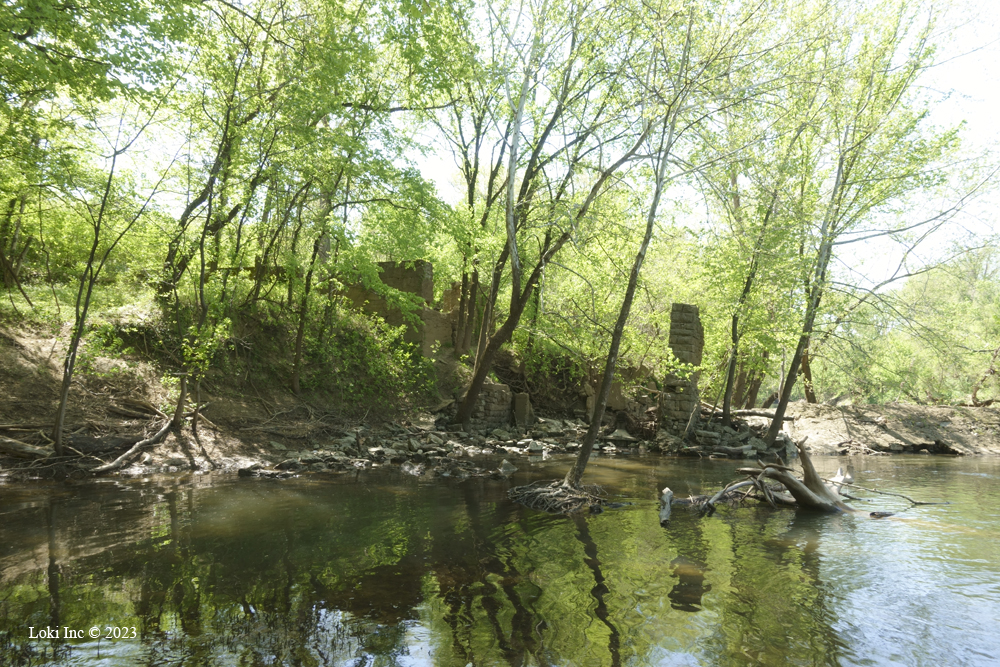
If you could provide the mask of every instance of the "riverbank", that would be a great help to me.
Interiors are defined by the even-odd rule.
[[[204,384],[197,425],[193,422],[193,405],[182,428],[169,431],[164,440],[127,461],[120,471],[133,475],[192,470],[224,470],[280,476],[306,472],[340,471],[383,465],[405,465],[411,473],[449,476],[504,475],[502,468],[484,468],[473,460],[484,455],[516,461],[516,457],[575,452],[583,439],[587,424],[577,419],[541,419],[527,428],[508,427],[463,433],[453,429],[447,406],[438,411],[414,409],[396,414],[345,414],[316,396],[296,397],[273,382],[261,387],[251,382],[230,391],[218,380]],[[81,478],[121,455],[137,442],[160,429],[176,398],[177,388],[149,362],[95,356],[89,359],[73,385],[67,415],[67,443],[71,457],[12,456],[9,448],[0,459],[0,475],[6,477]],[[838,407],[800,402],[790,405],[783,444],[770,453],[785,454],[789,441],[805,439],[813,455],[918,453],[960,455],[1000,455],[1000,407],[891,405]],[[48,451],[52,448],[48,436],[58,403],[60,339],[26,331],[0,331],[0,438]],[[751,458],[769,454],[759,438],[769,419],[745,414],[731,429],[722,427],[705,412],[692,442],[684,442],[669,427],[655,432],[609,428],[598,444],[598,451],[609,456],[653,451],[676,455]]]

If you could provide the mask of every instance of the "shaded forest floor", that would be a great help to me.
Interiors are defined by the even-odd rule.
[[[579,420],[542,420],[530,429],[502,428],[468,435],[446,431],[447,418],[424,411],[398,415],[356,413],[350,417],[315,396],[298,399],[278,383],[244,381],[238,392],[218,378],[206,383],[201,395],[204,419],[195,434],[189,425],[170,434],[126,469],[132,474],[186,470],[278,469],[283,472],[343,470],[394,462],[408,467],[415,474],[471,475],[504,473],[471,464],[476,455],[510,456],[576,451],[586,428]],[[1000,454],[1000,408],[896,405],[841,407],[801,403],[791,404],[785,430],[795,441],[807,436],[808,449],[817,455],[891,453]],[[159,412],[171,415],[177,391],[169,376],[148,361],[100,356],[85,357],[73,385],[67,415],[68,444],[82,460],[108,462],[164,422]],[[0,328],[0,436],[41,447],[52,445],[48,439],[58,403],[64,337],[29,329]],[[0,475],[29,466],[32,477],[86,476],[79,468],[56,463],[0,457]],[[606,441],[602,446],[606,453],[633,451],[641,445],[648,451],[670,450],[662,431],[655,441]],[[748,417],[744,426],[762,427],[767,418]]]

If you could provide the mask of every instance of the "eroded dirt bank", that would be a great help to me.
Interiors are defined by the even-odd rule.
[[[469,475],[504,474],[502,466],[473,463],[475,456],[490,455],[497,459],[575,451],[584,437],[585,424],[577,419],[542,419],[527,429],[508,427],[465,434],[450,428],[448,414],[417,411],[387,419],[382,415],[350,419],[315,401],[302,401],[279,389],[248,385],[239,391],[211,382],[201,396],[203,419],[195,434],[189,422],[121,468],[127,475],[188,470],[244,470],[248,474],[336,471],[386,464],[404,465],[415,474]],[[802,403],[790,405],[785,438],[771,454],[787,452],[790,441],[805,438],[813,455],[917,453],[963,455],[1000,454],[1000,409],[991,407],[892,405],[835,407]],[[67,420],[72,459],[0,455],[0,474],[49,478],[84,477],[97,465],[111,461],[163,424],[173,395],[163,383],[163,375],[147,363],[95,358],[74,384]],[[58,399],[60,343],[56,337],[0,329],[0,437],[50,451],[49,434]],[[681,442],[675,429],[625,431],[610,426],[598,447],[606,454],[624,455],[641,450],[685,455],[751,458],[769,453],[757,436],[766,428],[767,417],[743,416],[733,429],[723,428],[705,415],[691,442]]]
[[[931,453],[946,447],[961,455],[1000,454],[1000,409],[994,406],[979,408],[960,406],[929,406],[900,404],[836,407],[821,404],[815,405],[799,402],[790,406],[788,414],[794,418],[786,428],[795,439],[808,436],[807,444],[812,452],[818,454],[837,454],[861,451],[865,448],[880,452],[915,453],[926,451]]]

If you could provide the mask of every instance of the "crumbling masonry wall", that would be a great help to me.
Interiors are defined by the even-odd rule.
[[[701,364],[704,344],[704,333],[697,306],[688,304],[674,303],[671,308],[671,321],[669,337],[669,345],[678,361],[696,366]],[[699,404],[698,383],[698,372],[685,379],[671,373],[665,378],[660,405],[660,414],[663,419],[686,422]]]
[[[510,425],[511,418],[512,393],[508,385],[487,383],[483,385],[476,404],[473,409],[470,421],[473,427],[481,429],[491,429]]]

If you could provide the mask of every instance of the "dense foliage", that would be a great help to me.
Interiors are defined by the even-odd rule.
[[[670,302],[698,303],[706,327],[705,394],[744,405],[785,385],[791,395],[801,365],[809,398],[982,402],[997,396],[1000,293],[996,239],[975,239],[949,256],[914,251],[989,182],[961,154],[958,131],[929,126],[930,100],[916,84],[935,56],[933,7],[897,0],[819,3],[544,0],[540,2],[257,0],[239,3],[129,0],[63,4],[17,0],[0,15],[0,268],[6,318],[51,323],[67,338],[64,397],[90,326],[142,327],[170,364],[201,378],[243,359],[243,371],[266,372],[293,391],[319,391],[345,404],[392,403],[425,396],[432,383],[428,362],[403,340],[403,331],[354,311],[348,288],[361,284],[412,315],[420,305],[378,282],[378,261],[431,261],[438,293],[457,284],[452,350],[472,365],[473,385],[487,376],[500,349],[512,349],[533,369],[573,367],[567,376],[584,377],[602,363],[647,218],[655,225],[620,350],[624,363],[662,374],[676,367],[668,346]],[[900,267],[885,277],[858,278],[846,253],[860,243],[863,254],[893,257]],[[454,159],[454,174],[432,174],[429,155]],[[458,189],[455,199],[437,189],[447,181]]]

